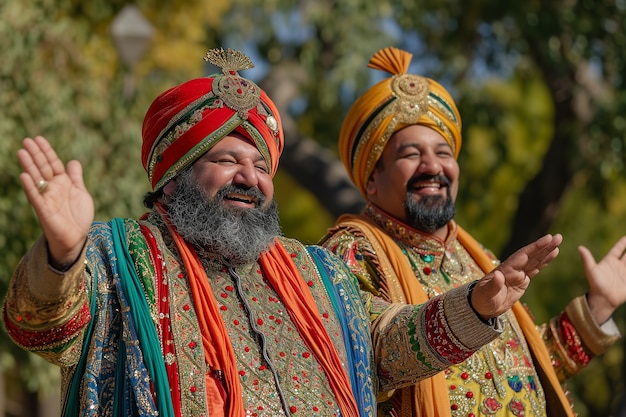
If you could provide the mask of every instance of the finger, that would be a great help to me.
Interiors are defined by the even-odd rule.
[[[619,259],[623,258],[626,250],[626,236],[623,236],[609,251],[607,255],[608,256],[613,256]]]
[[[535,273],[537,269],[541,269],[548,263],[552,261],[559,251],[554,252],[562,241],[561,234],[553,235],[548,234],[525,246],[519,249],[502,263],[502,268],[511,268],[515,270],[523,272],[528,275]]]
[[[474,290],[472,297],[474,307],[481,313],[486,313],[485,309],[485,305],[489,305],[493,300],[506,286],[506,278],[504,273],[500,269],[495,269],[480,279]]]
[[[28,166],[28,171],[32,176],[35,182],[42,179],[50,179],[52,176],[52,169],[45,154],[40,145],[40,141],[34,139],[26,138],[23,142],[23,149],[27,151],[30,158],[30,163]]]
[[[556,244],[560,246],[564,239],[562,235],[563,234],[558,233],[555,235],[554,236]]]
[[[23,173],[27,175],[31,178],[33,183],[35,183],[42,178],[42,174],[38,166],[35,162],[33,158],[33,154],[39,152],[38,148],[34,141],[30,138],[26,138],[23,142],[23,148],[17,151],[17,155],[19,163],[22,167]],[[28,181],[22,186],[27,186],[30,184]]]
[[[72,181],[72,183],[81,188],[85,188],[83,177],[83,171],[82,167],[81,162],[74,160],[68,162],[67,167],[67,173]]]
[[[551,237],[545,240],[544,245],[536,253],[532,254],[532,258],[536,261],[538,265],[548,260],[548,263],[555,258],[559,254],[558,249],[563,240],[562,235],[558,234],[553,236],[547,235]]]
[[[555,245],[555,242],[560,235],[556,235],[546,234],[540,238],[535,241],[535,245],[536,249],[541,250]]]
[[[554,249],[559,247],[563,240],[562,234],[557,234],[555,235],[547,235],[541,239],[543,241],[543,245],[537,254],[542,257],[545,257],[550,255]]]
[[[560,248],[558,247],[553,248],[550,252],[545,254],[542,258],[538,260],[537,267],[542,268],[546,266],[554,260],[558,256],[560,252]]]
[[[42,172],[44,179],[49,180],[56,175],[64,173],[65,169],[62,162],[48,141],[43,136],[36,136],[34,140],[38,146],[40,151],[39,158],[35,162],[41,162],[45,168]]]
[[[531,278],[538,274],[539,272],[547,266],[557,257],[561,250],[557,247],[540,259],[533,265],[529,265],[529,267],[525,268],[525,272],[528,277]]]
[[[543,258],[547,256],[562,242],[562,235],[556,235],[554,236],[549,234],[543,236],[535,241],[520,249],[517,252],[525,254],[528,259],[523,260],[526,265],[534,263],[539,261]]]
[[[42,196],[37,189],[35,182],[30,174],[26,172],[22,172],[19,178],[25,193],[30,203],[34,205],[41,200]]]
[[[581,257],[581,258],[585,272],[588,274],[597,264],[591,252],[587,247],[580,245],[578,247],[578,251]]]

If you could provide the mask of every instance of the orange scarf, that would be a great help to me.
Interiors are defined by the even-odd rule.
[[[350,381],[343,367],[337,351],[320,319],[321,315],[310,290],[306,284],[293,260],[280,242],[276,240],[275,244],[266,252],[262,254],[259,262],[264,274],[287,308],[290,316],[301,336],[323,369],[329,381],[331,389],[335,395],[342,417],[359,417],[356,401],[353,395]]]
[[[263,275],[275,290],[287,309],[299,333],[327,376],[343,417],[358,417],[358,409],[352,391],[350,382],[340,360],[339,355],[321,321],[321,315],[311,293],[294,262],[280,242],[276,240],[269,250],[262,253],[259,261]],[[207,276],[194,249],[185,242],[170,223],[163,207],[158,207],[176,244],[186,270],[198,321],[201,328],[205,359],[211,370],[222,371],[227,396],[223,415],[229,417],[241,417],[246,416],[239,376],[237,372],[235,354]],[[214,387],[207,387],[211,391],[215,391]],[[221,409],[213,412],[221,413]]]
[[[428,296],[417,279],[401,279],[401,277],[414,277],[414,272],[400,248],[391,237],[368,218],[358,215],[343,215],[338,219],[337,224],[354,227],[361,231],[371,244],[386,275],[384,281],[391,302],[405,302],[411,304],[420,304],[428,301]],[[532,352],[546,397],[548,416],[573,416],[572,410],[559,382],[542,339],[529,315],[518,301],[512,309]],[[400,417],[451,417],[451,412],[448,389],[444,374],[441,372],[410,387],[402,390],[402,406]],[[457,226],[458,239],[482,270],[487,273],[495,267],[478,242],[461,228]]]

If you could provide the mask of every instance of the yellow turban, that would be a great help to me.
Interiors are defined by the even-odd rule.
[[[367,182],[389,139],[395,132],[405,127],[417,124],[429,127],[441,134],[451,146],[457,159],[461,144],[461,118],[453,99],[444,87],[432,79],[412,74],[407,74],[412,54],[396,48],[390,47],[378,50],[369,61],[368,67],[385,71],[393,75],[374,85],[357,99],[349,111],[342,125],[339,138],[339,154],[352,180],[364,197]]]

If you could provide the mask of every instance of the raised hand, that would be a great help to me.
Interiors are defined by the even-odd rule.
[[[35,139],[27,138],[23,140],[23,148],[17,152],[18,159],[23,169],[20,179],[28,200],[35,210],[47,241],[53,266],[60,267],[71,265],[80,255],[89,229],[94,217],[94,206],[92,197],[86,189],[83,181],[81,164],[77,161],[69,161],[66,168],[46,139],[38,135]]]
[[[524,247],[515,252],[491,272],[478,281],[472,293],[471,303],[473,307],[480,316],[487,319],[499,316],[512,307],[515,302],[519,300],[529,286],[531,278],[556,258],[559,252],[559,246],[562,241],[562,237],[559,233],[555,235],[547,235]]]
[[[587,300],[592,314],[598,325],[600,325],[607,321],[616,309],[626,301],[626,257],[624,253],[626,249],[626,236],[622,236],[609,251],[605,257],[597,264],[589,249],[583,246],[579,246],[578,250],[581,256],[586,276],[589,283],[589,292],[587,296]]]

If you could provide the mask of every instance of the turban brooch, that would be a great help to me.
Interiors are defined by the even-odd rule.
[[[237,71],[255,67],[250,59],[240,51],[219,48],[210,50],[204,59],[222,69],[222,73],[191,80],[165,91],[156,98],[149,108],[144,119],[142,131],[142,163],[147,172],[153,191],[161,188],[182,171],[191,165],[218,142],[233,131],[243,134],[253,142],[264,158],[274,176],[284,144],[284,139],[280,117],[277,108],[264,91],[253,82],[240,76]]]
[[[413,54],[392,47],[388,47],[380,50],[373,55],[369,62],[368,67],[389,72],[392,76],[381,81],[370,88],[358,98],[350,109],[342,125],[339,138],[339,154],[352,180],[364,197],[367,182],[389,139],[396,132],[407,126],[418,124],[432,128],[443,136],[453,149],[456,159],[461,145],[461,118],[453,99],[444,87],[432,79],[407,73]]]

